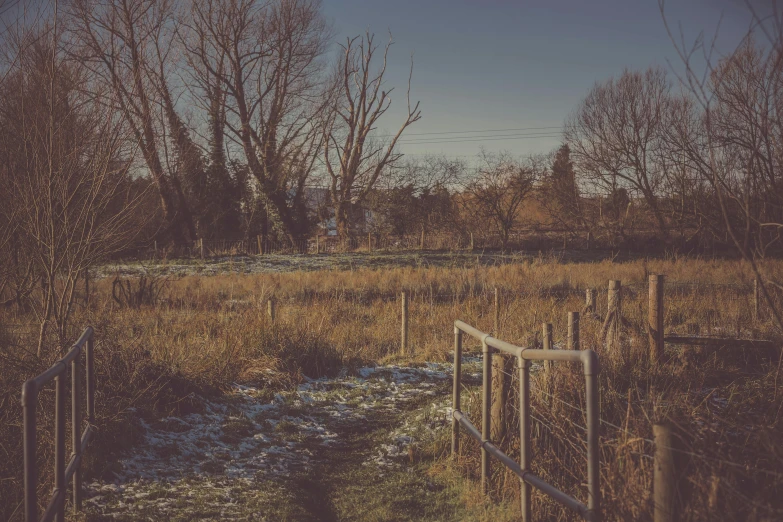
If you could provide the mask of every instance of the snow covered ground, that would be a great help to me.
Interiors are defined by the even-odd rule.
[[[261,485],[280,482],[307,471],[315,464],[314,460],[345,443],[352,433],[360,432],[374,419],[397,419],[395,426],[376,447],[368,449],[363,465],[376,467],[379,474],[405,466],[411,445],[424,444],[449,426],[449,400],[452,366],[444,363],[428,363],[419,367],[382,366],[361,368],[353,375],[344,374],[334,379],[311,380],[293,390],[272,395],[269,391],[236,385],[224,401],[204,401],[204,412],[142,423],[144,442],[123,458],[111,477],[88,484],[87,504],[91,515],[101,518],[139,519],[248,518],[259,517],[271,489]],[[469,375],[478,380],[478,359],[466,358],[464,365]]]

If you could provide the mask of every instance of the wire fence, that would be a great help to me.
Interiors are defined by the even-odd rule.
[[[557,341],[555,347],[562,347],[566,340],[563,310],[584,310],[590,287],[574,287],[566,284],[535,287],[531,285],[522,288],[500,287],[466,283],[463,287],[443,289],[434,284],[405,288],[411,320],[410,342],[414,351],[426,343],[444,343],[444,338],[428,337],[428,331],[447,330],[456,314],[485,331],[501,330],[507,338],[520,342],[539,342],[528,337],[533,327],[537,332],[542,320],[555,315]],[[665,323],[668,331],[687,330],[688,325],[696,323],[715,335],[733,335],[760,336],[763,330],[748,326],[760,321],[752,316],[756,298],[754,283],[734,283],[722,284],[694,281],[667,281],[665,289],[666,311]],[[329,290],[303,289],[295,294],[275,296],[272,289],[264,290],[246,302],[246,306],[265,311],[267,299],[276,299],[278,320],[294,321],[323,314],[340,317],[340,321],[367,321],[367,317],[383,317],[391,326],[381,331],[390,345],[397,344],[401,294],[399,290],[337,288]],[[715,438],[720,444],[702,446],[695,435],[690,448],[670,448],[674,452],[719,470],[726,468],[718,487],[732,489],[734,496],[746,498],[748,504],[768,514],[779,515],[783,513],[783,505],[760,503],[745,486],[739,489],[730,485],[739,480],[753,486],[766,478],[774,484],[783,479],[783,461],[753,453],[754,448],[740,443],[741,427],[731,426],[725,436]],[[576,435],[587,428],[579,421],[586,413],[583,405],[569,400],[545,387],[537,387],[535,393],[571,412],[574,416],[560,415],[554,418],[544,410],[532,414],[533,427],[556,437],[573,459],[585,451],[584,441]],[[623,426],[624,422],[601,416],[602,439],[612,452],[626,451],[645,461],[653,460],[655,443],[649,432]],[[636,342],[646,342],[646,330],[649,280],[623,282],[622,297],[627,343],[633,335]],[[597,330],[608,308],[608,288],[596,288],[595,305],[597,320],[583,319],[583,326],[590,332]],[[0,324],[0,335],[35,335],[39,325],[16,322]],[[705,423],[729,424],[718,411],[712,411],[708,419],[698,420]],[[532,314],[532,320],[516,321],[519,315],[531,316],[530,307],[543,310],[541,315]],[[640,398],[627,407],[656,408]],[[226,304],[239,302],[227,294],[222,298]],[[348,318],[345,312],[353,308],[356,317]],[[571,431],[563,430],[557,423],[567,423]],[[511,380],[516,378],[514,372],[505,372]]]
[[[635,240],[626,239],[624,243],[609,235],[597,235],[590,231],[552,227],[532,227],[514,230],[507,235],[476,233],[465,231],[424,231],[412,234],[394,235],[372,231],[344,237],[320,234],[309,238],[283,239],[260,235],[233,239],[225,238],[204,238],[178,244],[159,244],[155,241],[135,250],[123,252],[120,257],[127,259],[201,258],[246,255],[294,255],[335,254],[355,252],[455,251],[542,251],[608,249],[624,248],[640,252],[660,251],[661,246],[654,242],[655,230],[638,230]],[[716,251],[713,244],[711,250]]]

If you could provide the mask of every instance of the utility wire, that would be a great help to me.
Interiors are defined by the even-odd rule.
[[[513,132],[539,130],[562,129],[562,126],[545,126],[541,127],[524,127],[520,128],[498,129],[471,130],[457,131],[428,132],[404,134],[406,136],[422,136],[437,135],[460,134],[464,134],[498,132]],[[374,136],[378,137],[394,137],[394,134],[381,134]]]
[[[513,140],[529,139],[552,138],[560,138],[561,134],[542,134],[540,135],[525,135],[501,137],[491,137],[476,139],[456,139],[452,140],[426,141],[403,141],[397,142],[401,145],[430,144],[443,144],[456,143],[479,142],[490,141]]]

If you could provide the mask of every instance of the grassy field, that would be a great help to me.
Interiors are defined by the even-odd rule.
[[[540,343],[541,322],[553,322],[556,346],[564,346],[567,311],[582,311],[585,288],[598,288],[598,314],[605,314],[607,280],[618,279],[624,283],[622,349],[614,353],[603,348],[600,317],[582,317],[582,347],[595,349],[601,357],[602,487],[608,520],[648,520],[652,512],[652,423],[669,419],[687,436],[686,520],[779,520],[783,514],[783,417],[783,378],[780,374],[780,350],[696,350],[668,345],[666,361],[651,365],[648,356],[646,275],[656,272],[667,275],[666,332],[686,332],[690,323],[699,323],[703,334],[781,340],[768,315],[754,321],[750,270],[740,262],[696,259],[594,261],[530,255],[504,258],[410,255],[402,259],[367,256],[345,261],[291,261],[284,270],[245,269],[249,262],[234,260],[192,264],[196,269],[107,267],[92,287],[90,303],[76,311],[73,329],[92,323],[98,332],[98,437],[88,463],[91,501],[87,518],[237,518],[279,520],[511,520],[518,516],[518,481],[495,465],[490,502],[481,496],[477,482],[479,446],[466,443],[458,459],[449,458],[449,378],[454,319],[461,319],[487,332],[494,328],[494,288],[501,288],[500,338],[526,346]],[[537,371],[533,388],[533,471],[577,498],[585,500],[584,390],[577,369],[559,365],[547,376]],[[8,309],[0,317],[0,349],[2,354],[0,444],[5,457],[0,464],[0,519],[21,520],[21,411],[17,401],[21,383],[57,358],[52,347],[42,361],[27,353],[37,334],[31,314]],[[570,520],[574,517],[542,495],[534,494],[533,511],[539,520]],[[410,294],[410,352],[400,354],[400,291]],[[463,391],[463,408],[477,425],[480,415],[478,381],[473,377]],[[41,444],[41,496],[50,490],[51,447]],[[52,421],[45,407],[54,398],[42,394],[42,433],[52,432]],[[513,428],[501,445],[513,457],[519,452]],[[131,285],[124,294],[112,285],[118,271]],[[778,281],[783,263],[769,262],[765,269]],[[266,313],[267,300],[274,299],[277,317],[273,325]],[[465,361],[468,374],[478,373],[475,356]]]

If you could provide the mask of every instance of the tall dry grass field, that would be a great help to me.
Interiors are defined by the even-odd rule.
[[[218,394],[235,383],[247,383],[271,390],[290,387],[308,378],[335,375],[343,368],[383,362],[449,361],[452,353],[453,321],[459,318],[487,332],[494,329],[494,288],[501,288],[499,338],[526,346],[540,343],[542,322],[554,323],[555,344],[565,345],[566,312],[583,310],[585,288],[598,288],[598,314],[606,315],[607,281],[617,279],[624,283],[622,350],[609,353],[603,346],[601,317],[582,316],[582,347],[595,349],[601,357],[601,477],[607,520],[652,519],[652,424],[666,419],[683,434],[683,458],[688,471],[682,489],[687,501],[685,520],[779,520],[783,515],[783,418],[783,378],[780,374],[780,349],[701,349],[667,346],[666,360],[654,365],[648,361],[646,275],[658,272],[667,276],[666,332],[686,332],[690,324],[699,324],[703,334],[780,339],[768,317],[754,320],[751,271],[740,262],[685,259],[619,263],[606,262],[565,264],[544,258],[497,267],[415,268],[246,275],[188,276],[156,281],[159,291],[151,302],[112,299],[112,279],[104,279],[94,284],[89,306],[80,307],[74,319],[74,338],[80,326],[94,324],[97,335],[99,437],[90,457],[89,472],[96,476],[111,470],[116,452],[132,446],[141,434],[136,419],[199,410],[197,395]],[[586,500],[584,390],[579,369],[557,364],[550,373],[536,372],[533,388],[533,471],[578,498]],[[43,361],[31,354],[36,331],[32,313],[8,309],[0,317],[0,349],[2,354],[0,440],[0,520],[21,518],[21,383],[57,359],[57,347],[50,346]],[[458,460],[448,459],[448,441],[443,438],[432,452],[432,472],[461,485],[466,503],[483,504],[476,482],[480,452],[476,444],[466,443]],[[41,395],[41,499],[51,486],[52,449],[46,441],[54,426],[45,406],[53,400],[53,391]],[[494,466],[492,497],[500,503],[518,503],[518,481],[508,472]],[[538,520],[570,520],[574,517],[537,492],[532,503]],[[410,294],[410,351],[400,354],[400,291]],[[478,388],[465,388],[464,406],[476,425],[480,415]],[[512,457],[519,453],[516,428],[501,444]],[[266,312],[268,299],[275,300],[276,318],[273,324]],[[770,262],[766,269],[775,275],[783,273],[783,263]],[[516,411],[514,393],[508,399],[508,412]]]

